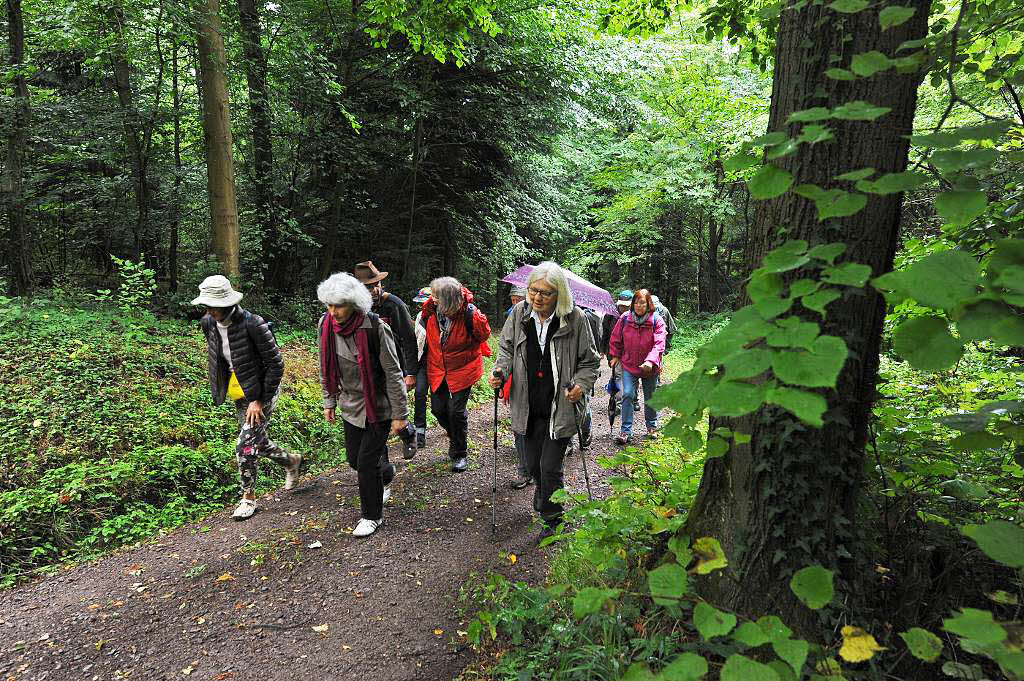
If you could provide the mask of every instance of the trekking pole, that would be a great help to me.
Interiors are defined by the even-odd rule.
[[[493,431],[492,482],[492,540],[496,533],[496,499],[497,477],[498,437],[498,405],[501,388],[494,388],[494,395],[493,419],[494,425]],[[494,370],[493,375],[501,380],[502,376],[500,371]]]
[[[589,501],[593,501],[593,498],[586,460],[586,456],[581,446],[580,456],[583,466]],[[574,422],[579,440],[582,444],[582,436],[580,424],[580,420],[578,417],[578,411],[575,404],[572,405],[574,416]],[[564,390],[571,391],[574,386],[571,381],[566,383]]]

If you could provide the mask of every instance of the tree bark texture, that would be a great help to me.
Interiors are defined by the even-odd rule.
[[[204,0],[200,4],[202,15],[198,21],[198,46],[204,133],[205,137],[213,251],[223,266],[225,276],[237,280],[240,274],[239,253],[239,226],[232,149],[232,139],[226,71],[226,58],[221,26],[219,0]]]
[[[176,292],[178,287],[178,257],[180,216],[179,205],[182,174],[181,141],[181,97],[179,83],[178,55],[179,49],[179,39],[176,20],[172,32],[172,92],[174,137],[173,142],[175,170],[173,188],[173,195],[172,218],[169,233],[168,256],[168,268],[169,288],[171,292]]]
[[[8,134],[4,171],[0,179],[0,198],[3,202],[8,221],[7,254],[9,285],[12,294],[18,296],[27,294],[31,287],[30,241],[26,216],[23,182],[23,171],[31,113],[28,87],[25,76],[19,71],[24,63],[25,33],[21,0],[6,0],[7,19],[10,55],[10,64],[16,75],[12,78],[13,92],[13,107],[7,122]]]
[[[793,571],[814,562],[850,575],[854,568],[856,530],[854,526],[868,426],[876,383],[880,338],[885,309],[883,298],[871,289],[849,292],[831,304],[821,332],[838,336],[846,341],[850,353],[835,390],[822,391],[829,404],[823,429],[804,426],[786,412],[770,406],[741,419],[713,420],[712,429],[722,424],[752,436],[750,444],[733,445],[723,457],[708,460],[686,528],[692,537],[713,536],[720,540],[731,564],[726,574],[717,573],[702,581],[700,589],[717,603],[749,615],[779,613],[806,636],[815,636],[819,618],[796,600],[788,586]],[[893,110],[872,122],[826,120],[836,139],[825,143],[801,145],[797,152],[774,162],[794,175],[794,184],[811,183],[824,188],[852,188],[833,179],[836,175],[870,166],[882,174],[905,171],[920,73],[898,74],[892,71],[852,81],[830,80],[823,74],[828,67],[848,65],[852,55],[876,50],[893,57],[900,43],[926,35],[929,0],[900,0],[917,11],[904,25],[881,32],[877,8],[853,14],[838,14],[817,4],[783,12],[779,29],[768,130],[797,136],[799,125],[786,125],[790,113],[815,106],[832,107],[858,99]],[[848,244],[843,260],[868,264],[875,277],[890,270],[898,238],[902,195],[870,196],[866,208],[851,217],[819,222],[814,203],[791,192],[759,204],[750,239],[749,265],[756,268],[767,251],[790,239],[806,239],[811,245],[839,241]],[[817,313],[805,312],[808,320],[821,321]],[[829,62],[833,54],[841,56],[841,63]]]

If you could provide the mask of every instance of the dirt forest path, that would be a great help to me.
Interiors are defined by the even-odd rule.
[[[449,472],[445,439],[436,428],[428,432],[428,445],[397,478],[382,528],[369,539],[354,539],[349,531],[359,518],[355,472],[345,468],[302,481],[296,490],[275,492],[259,499],[259,512],[246,523],[232,522],[229,509],[138,546],[0,594],[0,681],[57,680],[182,679],[266,681],[291,679],[448,680],[475,660],[464,640],[457,600],[461,588],[475,574],[495,571],[534,583],[542,582],[550,549],[535,545],[538,529],[531,503],[533,487],[513,491],[509,485],[515,471],[515,453],[506,408],[499,409],[497,534],[491,537],[492,404],[473,409],[470,416],[471,470],[461,475]],[[595,438],[587,456],[595,496],[609,493],[595,459],[615,449],[608,434],[607,396],[599,389],[594,402]],[[586,491],[578,452],[566,459],[565,480],[570,491]],[[604,366],[599,386],[607,381],[608,369]]]

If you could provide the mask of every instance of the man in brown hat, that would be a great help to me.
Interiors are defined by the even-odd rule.
[[[388,276],[389,272],[378,270],[371,260],[355,264],[353,275],[368,289],[373,301],[371,311],[379,316],[392,330],[398,346],[399,361],[407,390],[412,390],[415,386],[419,362],[418,349],[413,322],[406,305],[400,298],[383,290],[382,281]],[[403,455],[405,459],[412,459],[417,451],[415,427],[410,425],[398,435],[403,441]]]

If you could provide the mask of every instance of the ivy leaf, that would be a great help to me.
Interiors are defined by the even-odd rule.
[[[845,342],[839,337],[824,335],[815,339],[809,351],[782,351],[775,353],[772,362],[772,369],[778,379],[788,384],[809,387],[834,387],[838,376],[844,365],[848,356],[848,349]]]
[[[693,624],[704,639],[709,640],[718,636],[723,636],[732,631],[736,624],[736,618],[733,614],[720,611],[702,600],[694,607],[693,616]]]
[[[928,315],[907,320],[893,331],[893,343],[895,352],[916,368],[928,371],[937,371],[949,368],[956,364],[962,354],[962,344],[949,333],[947,320],[942,317]]]
[[[952,309],[966,300],[975,296],[979,285],[980,271],[978,264],[971,255],[962,251],[945,251],[929,255],[910,266],[907,270],[899,275],[898,284],[906,293],[925,306],[943,309]]]
[[[831,114],[830,110],[824,107],[815,107],[794,112],[788,116],[786,123],[787,125],[798,122],[815,122],[825,120],[830,118]]]
[[[648,573],[648,585],[654,601],[660,605],[670,605],[675,603],[687,593],[687,574],[685,569],[677,563],[666,563]]]
[[[991,612],[972,608],[965,608],[955,617],[943,620],[943,630],[983,644],[992,644],[1001,642],[1007,638],[1007,631],[995,621]]]
[[[573,599],[573,610],[574,614],[577,618],[581,618],[589,614],[595,613],[599,611],[609,599],[616,597],[621,592],[617,589],[609,588],[587,587],[580,590]]]
[[[886,649],[877,643],[873,636],[862,628],[847,625],[842,628],[841,632],[843,640],[839,653],[840,657],[849,662],[862,662],[871,658],[875,653]]]
[[[1024,567],[1024,529],[1015,524],[1000,520],[993,520],[982,525],[970,524],[961,528],[961,532],[975,541],[979,547],[986,555],[1002,564],[1015,568]]]
[[[856,100],[842,105],[832,110],[832,117],[841,120],[853,120],[870,121],[875,120],[892,110],[888,107],[878,107],[862,100]]]
[[[879,72],[884,71],[892,67],[893,61],[883,53],[874,50],[865,53],[857,54],[852,57],[850,67],[853,72],[862,77],[869,77]]]
[[[738,654],[734,654],[728,657],[720,673],[720,681],[782,681],[775,670],[768,666]]]
[[[802,305],[806,308],[818,312],[824,317],[826,313],[826,306],[842,295],[834,289],[825,289],[801,298]]]
[[[809,649],[809,645],[806,641],[798,639],[785,639],[772,642],[773,650],[781,659],[790,665],[799,678],[801,671],[808,655]]]
[[[936,211],[946,224],[954,226],[964,226],[968,224],[976,217],[984,212],[987,207],[987,197],[984,192],[971,190],[969,191],[950,191],[942,193],[936,198],[935,205]]]
[[[834,595],[833,578],[833,572],[819,565],[812,565],[803,568],[795,573],[790,582],[790,587],[794,594],[810,609],[817,610],[830,603]]]
[[[659,675],[659,681],[698,681],[708,673],[708,662],[699,655],[685,651],[664,668]]]
[[[769,638],[756,623],[748,621],[741,624],[733,634],[733,639],[750,647],[757,647],[769,642]]]
[[[805,264],[810,260],[805,254],[808,246],[807,242],[802,240],[790,240],[769,252],[763,259],[760,270],[772,273],[778,273],[792,270]],[[779,290],[781,290],[781,280],[779,280]]]
[[[859,288],[864,286],[871,273],[871,268],[863,264],[850,262],[846,262],[834,267],[826,268],[823,272],[823,281],[832,284],[850,286]]]
[[[822,416],[827,409],[827,403],[823,397],[817,394],[793,388],[777,387],[767,393],[767,401],[783,408],[790,412],[805,422],[816,427],[821,427],[823,423]]]
[[[715,570],[725,568],[728,564],[725,554],[718,540],[712,537],[703,537],[694,541],[693,546],[694,553],[697,557],[697,563],[694,568],[695,572],[700,575],[707,575]]]
[[[943,643],[936,635],[922,628],[915,627],[905,632],[899,634],[906,644],[910,652],[916,658],[928,662],[933,662],[941,654],[943,647]]]
[[[793,177],[789,172],[772,165],[764,165],[747,181],[747,185],[752,197],[760,200],[774,198],[786,192],[793,183]]]
[[[879,20],[882,31],[888,30],[889,28],[900,25],[910,19],[914,14],[916,9],[912,7],[900,6],[886,6],[879,14]]]

